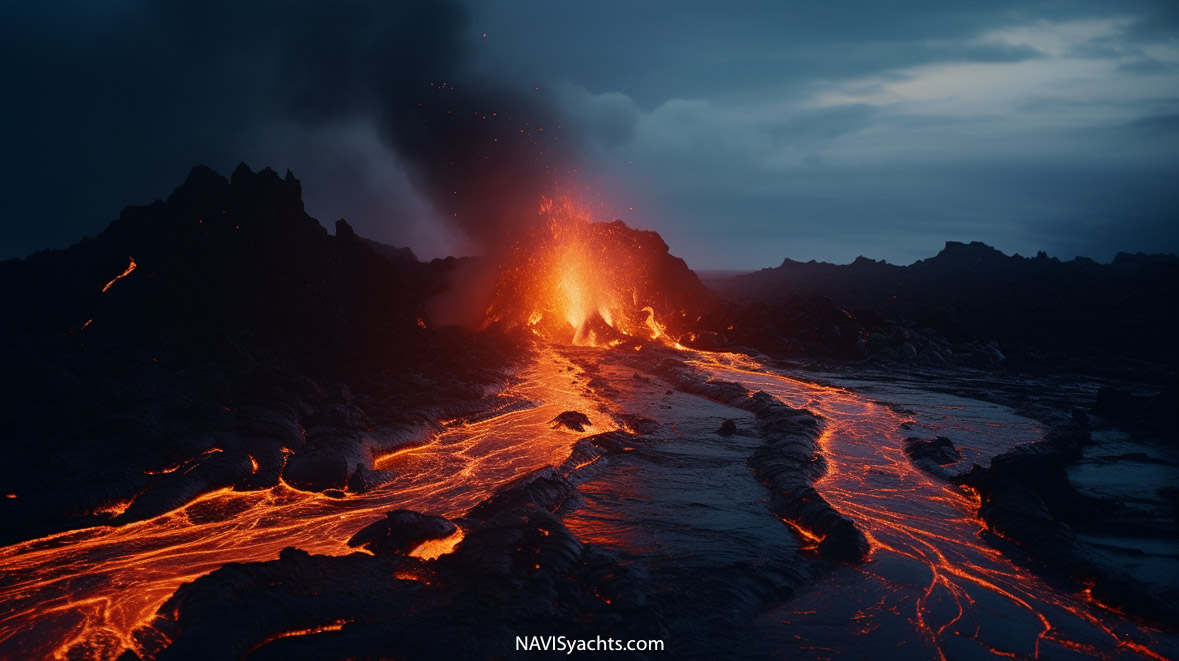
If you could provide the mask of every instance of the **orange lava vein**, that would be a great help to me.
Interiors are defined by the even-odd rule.
[[[127,276],[136,269],[137,265],[134,258],[129,258],[129,266],[121,273],[113,278],[103,286],[102,291],[104,293],[108,291],[117,281]]]
[[[265,491],[243,492],[224,489],[202,495],[185,506],[155,518],[118,527],[102,526],[60,533],[0,548],[0,658],[63,658],[77,654],[83,645],[97,658],[115,658],[126,648],[136,649],[135,631],[153,622],[157,611],[179,586],[229,563],[274,560],[283,548],[294,546],[315,554],[342,555],[358,551],[345,543],[355,532],[394,509],[406,508],[449,517],[457,516],[518,477],[547,465],[560,465],[568,456],[576,433],[550,429],[549,421],[563,410],[584,410],[598,430],[615,428],[575,382],[578,372],[555,354],[544,353],[521,372],[509,395],[536,402],[537,406],[444,432],[430,444],[382,458],[382,467],[392,467],[399,476],[392,482],[371,492],[340,499],[299,491],[282,484]],[[450,537],[422,545],[412,553],[425,559],[450,551],[462,538],[461,530]]]
[[[824,418],[826,426],[817,443],[828,462],[828,471],[814,486],[838,510],[856,521],[874,549],[860,571],[870,574],[881,549],[927,566],[932,578],[912,605],[911,621],[939,658],[946,659],[942,641],[951,634],[971,638],[994,655],[1019,656],[1027,651],[998,649],[992,642],[1005,636],[1003,631],[990,631],[992,643],[980,638],[984,630],[961,630],[964,619],[976,604],[970,590],[982,590],[999,597],[1033,618],[1039,629],[1027,652],[1038,659],[1041,641],[1047,639],[1074,650],[1094,655],[1108,654],[1114,649],[1130,650],[1151,658],[1164,658],[1128,636],[1151,638],[1153,629],[1091,609],[1082,596],[1061,592],[1014,564],[999,551],[980,542],[978,535],[982,527],[975,515],[978,503],[976,494],[961,492],[915,468],[902,453],[901,444],[903,417],[888,408],[843,389],[804,382],[768,371],[751,358],[730,354],[698,354],[692,364],[721,378],[742,382],[752,390],[763,389],[791,406],[808,408]],[[1107,648],[1067,637],[1063,630],[1077,626],[1079,621],[1111,641]],[[940,587],[953,602],[952,610],[942,622],[930,602]],[[871,470],[896,483],[881,488],[865,475]],[[1072,623],[1054,623],[1051,617],[1075,618]],[[880,605],[865,607],[869,612]]]

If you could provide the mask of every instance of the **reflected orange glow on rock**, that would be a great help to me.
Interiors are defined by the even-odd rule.
[[[394,480],[371,491],[339,498],[279,486],[259,492],[214,491],[166,515],[120,527],[103,526],[51,535],[0,549],[0,597],[7,609],[0,617],[0,651],[29,658],[115,658],[124,650],[159,649],[161,633],[152,627],[158,610],[180,585],[230,563],[272,560],[287,546],[326,556],[356,553],[346,542],[359,530],[397,507],[456,518],[525,474],[571,460],[571,446],[588,435],[550,424],[562,411],[584,412],[596,433],[622,429],[657,428],[664,452],[675,455],[677,438],[715,428],[719,417],[736,418],[738,429],[752,430],[753,414],[684,392],[636,371],[633,351],[542,347],[501,393],[502,404],[477,417],[445,421],[447,429],[426,444],[379,457],[376,467],[396,473]],[[1030,573],[981,538],[976,498],[914,468],[901,449],[907,415],[849,390],[807,382],[776,373],[746,356],[662,351],[661,356],[675,356],[716,377],[764,391],[792,407],[809,409],[824,419],[818,446],[829,468],[813,486],[835,509],[855,521],[872,548],[865,562],[839,565],[813,587],[765,615],[771,626],[799,635],[798,656],[822,657],[899,645],[912,656],[947,659],[969,656],[1052,657],[1067,653],[1101,657],[1111,650],[1154,658],[1154,628],[1096,608],[1083,594],[1069,594]],[[653,557],[666,552],[666,538],[641,523],[592,516],[620,502],[648,504],[650,479],[622,459],[640,454],[624,448],[610,457],[571,461],[587,505],[564,520],[580,541]],[[453,551],[465,536],[461,529],[446,538],[422,543],[410,554],[428,562]],[[783,524],[777,544],[807,552],[823,541],[814,532]],[[748,480],[749,487],[764,492],[744,463],[749,451],[728,436],[714,447],[741,457],[730,481]],[[406,569],[394,575],[399,580],[429,582],[428,573]],[[284,632],[278,637],[306,635],[345,626],[342,620],[322,628]],[[832,644],[831,622],[839,624],[838,650],[817,643]],[[742,502],[764,509],[765,502],[742,494]],[[790,547],[788,530],[794,531],[799,544]],[[593,478],[614,470],[610,480]]]
[[[524,401],[532,404],[468,424],[456,423],[426,446],[404,450],[378,460],[378,467],[396,469],[399,478],[377,490],[340,499],[279,485],[267,491],[243,492],[224,489],[202,495],[185,506],[155,518],[118,527],[102,526],[57,534],[0,548],[0,600],[7,606],[0,618],[0,650],[20,650],[25,658],[66,658],[77,654],[93,658],[115,658],[125,649],[140,650],[139,637],[159,635],[149,628],[158,609],[179,586],[228,563],[273,560],[283,548],[296,547],[313,554],[344,555],[357,551],[346,543],[354,533],[392,509],[405,508],[455,518],[513,480],[543,466],[561,464],[569,455],[572,432],[550,428],[549,421],[562,410],[583,410],[600,430],[614,427],[575,383],[575,370],[559,354],[546,352],[514,376],[515,384],[499,395],[505,402]],[[450,537],[425,543],[412,554],[427,560],[451,551],[463,537],[461,531]]]
[[[688,314],[681,295],[668,291],[667,272],[673,264],[689,274],[685,264],[667,254],[667,246],[656,233],[631,229],[621,221],[595,222],[586,208],[569,196],[543,197],[538,208],[542,221],[530,235],[520,237],[498,279],[495,298],[487,313],[485,326],[500,324],[526,327],[538,336],[557,343],[584,346],[619,346],[631,338],[663,341],[674,345],[676,338],[668,330],[669,320],[683,320]]]
[[[903,453],[904,424],[910,420],[887,406],[840,388],[805,382],[777,374],[744,356],[717,354],[701,357],[695,364],[721,378],[737,381],[752,389],[762,389],[792,406],[808,408],[824,417],[827,426],[819,440],[829,471],[814,486],[838,510],[854,520],[864,531],[872,547],[868,561],[856,568],[865,580],[864,602],[856,602],[855,612],[863,637],[900,618],[921,634],[929,653],[942,660],[970,653],[1039,658],[1050,647],[1100,657],[1112,649],[1124,649],[1153,658],[1163,658],[1149,648],[1154,628],[1094,609],[1084,595],[1065,593],[1023,568],[979,537],[984,528],[975,515],[979,501],[973,492],[958,489],[915,468]],[[811,594],[779,612],[795,626],[814,618]]]

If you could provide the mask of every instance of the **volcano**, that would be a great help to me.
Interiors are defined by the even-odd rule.
[[[518,240],[498,278],[495,296],[483,327],[502,325],[513,327],[525,326],[544,339],[583,346],[617,346],[629,338],[669,341],[674,344],[723,321],[725,310],[719,298],[704,286],[683,260],[672,256],[663,240],[654,232],[632,230],[619,219],[610,223],[594,222],[568,198],[556,200],[543,198],[539,211],[544,221],[535,232]]]
[[[1132,352],[1110,347],[1085,364],[1060,358],[1042,320],[1075,321],[1065,304],[980,311],[966,307],[1036,270],[1034,297],[1068,301],[1082,288],[1124,303],[1138,320],[1173,287],[1174,259],[1123,258],[1107,269],[1004,257],[961,243],[912,268],[861,262],[839,269],[786,263],[777,270],[706,284],[653,232],[593,217],[576,198],[544,195],[498,253],[420,262],[411,251],[365,240],[342,218],[332,234],[305,212],[297,178],[242,165],[227,178],[200,166],[163,201],[127,209],[104,232],[67,248],[0,263],[5,436],[0,655],[6,658],[501,658],[524,651],[627,652],[690,658],[791,658],[1174,657],[1179,654],[1174,469],[1179,466],[1170,425],[1175,393],[1164,334],[1142,332]],[[477,270],[496,274],[487,298],[474,297],[479,323],[449,326],[435,313]],[[1100,329],[1073,338],[1072,352],[1103,336]]]

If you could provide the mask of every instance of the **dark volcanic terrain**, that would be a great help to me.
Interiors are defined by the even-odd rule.
[[[904,267],[862,257],[847,265],[785,260],[780,266],[746,274],[710,279],[709,286],[742,306],[736,339],[744,343],[797,352],[825,351],[860,360],[874,354],[891,360],[927,364],[987,364],[1011,357],[1027,365],[1080,366],[1088,362],[1133,359],[1167,366],[1172,371],[1179,363],[1179,349],[1170,331],[1179,321],[1179,256],[1120,253],[1109,265],[1082,258],[1064,262],[1041,253],[1034,257],[1008,256],[985,244],[951,242],[937,255]],[[866,336],[854,333],[857,328],[868,332]],[[956,344],[962,350],[946,352]],[[802,328],[806,334],[787,331]]]
[[[437,325],[431,315],[477,259],[418,261],[411,251],[363,240],[341,219],[332,235],[304,211],[297,179],[240,166],[229,179],[200,166],[166,200],[128,209],[100,235],[67,248],[0,263],[0,358],[3,362],[0,563],[0,656],[7,658],[501,658],[517,651],[516,636],[662,640],[671,656],[950,658],[1013,656],[1164,658],[1179,654],[1176,502],[1174,297],[1179,267],[1175,256],[1121,256],[1112,264],[1005,256],[981,244],[949,244],[938,256],[904,268],[861,259],[849,266],[793,263],[704,285],[658,236],[616,222],[590,224],[579,238],[598,248],[585,270],[633,276],[622,313],[595,308],[576,329],[524,277],[481,304],[489,316],[481,331]],[[516,251],[512,268],[551,263]]]

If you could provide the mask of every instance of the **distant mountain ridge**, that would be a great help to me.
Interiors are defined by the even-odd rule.
[[[780,305],[796,297],[817,295],[831,298],[834,304],[862,317],[904,320],[957,339],[984,341],[991,340],[1033,348],[1046,354],[1088,352],[1172,361],[1177,357],[1172,335],[1179,316],[1179,256],[1119,253],[1109,265],[1080,257],[1065,262],[1040,252],[1034,257],[1009,256],[983,242],[949,242],[936,256],[903,267],[862,257],[846,265],[786,260],[779,266],[708,283],[726,299],[743,304]]]
[[[906,268],[924,264],[957,263],[992,264],[1025,261],[1046,261],[1059,264],[1090,264],[1120,268],[1140,266],[1146,264],[1158,265],[1179,263],[1179,255],[1172,253],[1134,253],[1118,252],[1109,264],[1102,264],[1088,257],[1080,256],[1067,260],[1047,256],[1046,251],[1040,251],[1033,257],[1025,257],[1017,253],[1010,256],[982,241],[972,241],[968,243],[957,241],[946,241],[945,246],[935,256],[915,261],[910,266],[893,264],[885,260],[876,260],[862,255],[857,257],[851,263],[844,265],[812,260],[803,262],[787,258],[777,267],[770,267],[751,272],[740,272],[742,277],[799,265],[837,267],[879,265],[897,268]]]

